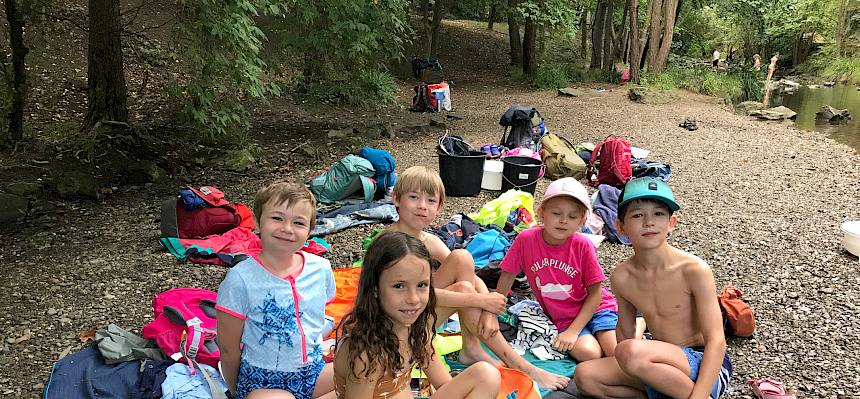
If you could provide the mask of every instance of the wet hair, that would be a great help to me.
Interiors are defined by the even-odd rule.
[[[368,249],[363,263],[353,310],[344,317],[337,330],[339,348],[343,344],[339,336],[343,333],[343,341],[348,341],[350,347],[348,365],[356,380],[372,374],[379,368],[385,373],[390,372],[393,378],[395,371],[400,370],[403,364],[399,349],[399,344],[392,322],[384,312],[378,295],[380,280],[382,273],[407,256],[412,255],[426,261],[429,266],[431,259],[429,252],[420,240],[402,232],[384,232],[373,241]],[[428,301],[425,308],[409,328],[410,363],[417,363],[419,368],[427,368],[433,354],[425,351],[429,344],[432,350],[432,339],[435,334],[436,315],[434,290],[430,287]],[[355,365],[362,354],[366,354],[367,361],[360,372],[356,372]]]
[[[399,198],[402,194],[410,192],[416,192],[439,196],[440,206],[445,201],[445,188],[438,172],[426,166],[418,165],[407,169],[399,175],[392,191],[392,195]]]
[[[624,221],[624,218],[628,209],[632,204],[637,202],[650,204],[654,204],[662,208],[669,213],[670,217],[674,213],[667,203],[658,199],[654,198],[641,198],[639,199],[635,199],[618,207],[618,219],[623,225]],[[619,198],[623,198],[623,191],[622,194]]]
[[[316,218],[316,200],[314,196],[304,184],[291,180],[281,180],[270,184],[260,189],[256,194],[254,199],[253,208],[254,216],[257,222],[261,220],[265,205],[275,206],[279,206],[285,203],[288,208],[302,201],[307,201],[311,206],[311,213],[309,216],[309,229],[313,230]]]

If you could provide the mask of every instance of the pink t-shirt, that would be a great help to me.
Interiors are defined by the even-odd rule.
[[[542,227],[534,227],[521,232],[516,238],[500,265],[501,269],[515,275],[524,272],[535,296],[545,312],[560,331],[566,330],[579,313],[587,295],[587,287],[592,284],[599,283],[606,279],[597,259],[596,249],[589,239],[580,234],[574,234],[561,246],[553,246],[546,243],[542,237]],[[607,310],[617,311],[617,304],[614,297],[602,286],[602,295],[601,302],[596,311]]]

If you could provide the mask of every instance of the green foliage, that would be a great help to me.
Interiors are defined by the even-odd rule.
[[[720,97],[732,102],[738,102],[750,100],[760,101],[762,93],[763,85],[761,72],[745,69],[734,69],[727,73],[712,72],[710,69],[702,67],[688,67],[676,65],[670,65],[664,73],[656,75],[646,73],[642,77],[642,84],[654,88],[665,91],[669,91],[677,89],[684,89],[711,96]]]
[[[396,102],[397,85],[393,77],[387,72],[379,70],[363,71],[356,78],[320,83],[308,86],[304,86],[302,82],[297,82],[301,92],[320,102],[357,106],[367,108]]]
[[[598,83],[602,82],[611,83],[616,83],[620,82],[621,74],[613,70],[597,69],[592,69],[585,66],[579,66],[571,65],[566,68],[566,73],[569,79],[570,80],[575,82]]]
[[[280,86],[263,80],[266,65],[260,56],[264,34],[255,22],[260,12],[275,14],[283,11],[279,5],[266,0],[180,0],[182,17],[179,25],[184,55],[190,67],[190,77],[186,89],[186,117],[202,128],[203,134],[213,139],[217,136],[242,136],[250,124],[250,115],[240,101],[247,97],[261,98],[268,94],[280,94]]]
[[[822,77],[830,80],[851,83],[860,83],[860,56],[848,57],[839,57],[835,55],[835,49],[831,46],[826,46],[813,56],[804,64],[798,67],[798,71]]]
[[[387,86],[372,84],[386,80],[365,71],[382,71],[390,60],[403,57],[405,41],[412,33],[408,21],[408,2],[404,0],[381,0],[365,1],[343,0],[326,0],[302,3],[276,20],[270,27],[270,35],[281,48],[281,54],[299,61],[291,63],[302,71],[305,87],[313,91],[315,86],[340,85],[354,85],[350,83],[338,83],[358,78],[376,87]]]
[[[532,81],[534,87],[546,89],[550,88],[555,89],[567,87],[569,83],[568,77],[563,68],[555,65],[539,65],[536,71]]]

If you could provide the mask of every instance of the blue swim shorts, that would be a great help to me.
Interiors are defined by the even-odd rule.
[[[582,336],[586,334],[592,334],[606,330],[614,330],[617,324],[618,316],[616,311],[605,309],[606,310],[597,311],[582,330],[580,331],[579,336]]]
[[[242,361],[239,369],[236,395],[237,399],[242,399],[256,389],[280,389],[292,393],[296,399],[311,399],[317,381],[324,367],[324,361],[320,358],[294,372],[281,372],[252,366]]]
[[[724,394],[728,387],[732,369],[731,363],[727,352],[724,356],[723,362],[714,385],[709,396],[713,399],[719,398]],[[691,369],[690,377],[693,382],[697,381],[700,365],[705,347],[682,347]],[[660,398],[668,398],[668,396],[656,391],[650,387],[646,387],[647,395],[649,399]]]

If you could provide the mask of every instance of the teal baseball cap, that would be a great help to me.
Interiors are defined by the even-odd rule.
[[[680,209],[670,188],[667,183],[660,179],[653,177],[640,177],[628,181],[620,194],[618,207],[620,207],[634,200],[641,199],[656,199],[663,202],[674,212]]]

